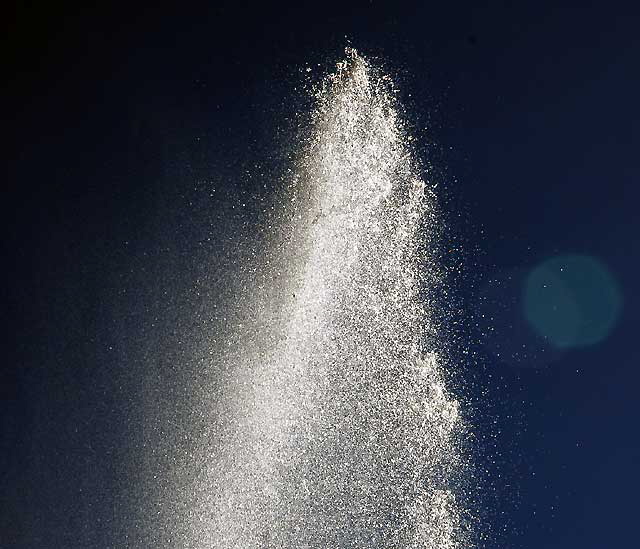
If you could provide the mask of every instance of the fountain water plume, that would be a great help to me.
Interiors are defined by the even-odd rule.
[[[192,461],[199,464],[191,478],[189,510],[185,518],[183,547],[249,548],[299,548],[360,547],[452,549],[463,543],[462,512],[450,484],[461,464],[457,441],[463,429],[457,402],[447,391],[438,346],[438,331],[429,303],[430,289],[438,282],[439,270],[430,249],[438,221],[433,193],[421,178],[407,131],[401,120],[391,80],[350,48],[345,59],[316,89],[311,132],[300,153],[290,185],[290,202],[285,205],[287,224],[279,228],[283,237],[273,245],[276,264],[262,265],[259,289],[280,284],[281,305],[265,307],[271,293],[246,304],[260,322],[241,328],[242,347],[226,356],[224,390],[208,412],[209,429]]]

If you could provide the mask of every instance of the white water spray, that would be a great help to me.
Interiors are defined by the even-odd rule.
[[[317,90],[312,132],[300,155],[291,184],[288,222],[274,246],[279,265],[259,265],[264,277],[260,287],[281,286],[279,306],[269,303],[275,293],[259,296],[249,305],[260,322],[241,329],[242,347],[226,355],[224,388],[204,414],[209,427],[193,457],[183,523],[173,538],[181,547],[228,549],[360,547],[449,549],[462,545],[461,511],[449,483],[460,463],[455,437],[462,431],[457,403],[445,389],[437,347],[438,338],[429,305],[429,289],[437,282],[438,270],[429,253],[430,231],[437,223],[432,194],[419,176],[407,133],[398,115],[391,82],[350,49],[346,58]]]

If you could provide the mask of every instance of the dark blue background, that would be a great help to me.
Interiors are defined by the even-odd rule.
[[[211,7],[108,7],[62,12],[55,6],[16,7],[3,22],[4,87],[2,144],[6,171],[2,204],[6,352],[1,375],[0,546],[15,547],[123,546],[128,522],[121,518],[138,505],[130,498],[120,500],[128,459],[139,454],[129,446],[145,423],[135,399],[144,383],[127,363],[127,349],[134,345],[125,328],[143,338],[136,314],[158,315],[170,322],[172,304],[158,302],[154,287],[169,270],[186,284],[224,237],[202,244],[212,223],[222,235],[231,228],[220,225],[234,199],[251,199],[264,191],[259,173],[277,173],[297,121],[295,113],[309,107],[300,89],[303,67],[332,64],[348,42],[367,55],[378,56],[395,75],[424,154],[430,155],[449,226],[449,266],[464,266],[456,282],[456,355],[466,380],[460,389],[473,402],[480,445],[477,460],[486,469],[479,504],[488,528],[483,546],[508,548],[633,546],[640,488],[637,395],[640,378],[636,340],[638,316],[638,170],[640,95],[638,13],[615,3],[385,3],[372,1],[271,6],[214,2]],[[566,253],[589,254],[605,264],[619,284],[624,306],[615,329],[598,345],[560,353],[544,350],[534,359],[499,358],[476,320],[483,292],[498,293],[509,306],[494,327],[504,338],[531,344],[519,302],[522,278],[543,259]],[[122,322],[104,322],[106,305],[117,302],[128,315]],[[224,196],[202,202],[211,181]],[[491,279],[512,280],[492,290]]]

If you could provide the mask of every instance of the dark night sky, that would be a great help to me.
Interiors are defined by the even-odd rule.
[[[640,41],[638,12],[614,3],[447,3],[371,1],[271,6],[217,2],[208,7],[108,7],[65,13],[52,5],[15,8],[3,20],[3,148],[6,172],[2,204],[6,351],[1,373],[0,547],[122,547],[138,503],[123,487],[145,418],[139,401],[150,376],[143,349],[162,339],[164,358],[152,366],[160,371],[181,356],[170,323],[185,324],[174,305],[194,299],[188,290],[207,268],[224,272],[224,267],[202,264],[211,255],[233,263],[224,237],[236,230],[250,235],[260,196],[278,185],[266,179],[281,170],[298,111],[309,107],[300,87],[304,66],[332,65],[348,42],[366,55],[379,56],[395,75],[424,154],[431,155],[450,230],[450,263],[464,262],[464,274],[456,279],[456,292],[465,310],[457,336],[474,356],[462,367],[467,391],[478,411],[479,461],[490,469],[483,499],[489,531],[485,547],[582,549],[634,545],[640,487],[637,397],[640,374],[635,336],[640,306],[637,214],[640,140]],[[622,305],[617,324],[601,342],[580,348],[545,349],[523,317],[522,288],[528,274],[545,259],[568,254],[591,256],[607,268],[618,287]],[[486,336],[479,314],[492,313],[496,335]],[[148,333],[145,322],[156,317],[164,320],[164,332]],[[244,214],[231,212],[240,197],[247,205]],[[159,287],[175,290],[162,299]]]

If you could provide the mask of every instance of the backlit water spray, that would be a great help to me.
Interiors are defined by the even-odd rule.
[[[313,548],[360,547],[445,549],[466,546],[460,501],[451,485],[462,464],[458,442],[463,429],[457,402],[446,389],[431,290],[440,283],[440,271],[431,251],[438,221],[432,192],[421,178],[408,134],[399,115],[391,80],[350,49],[346,57],[315,91],[315,106],[309,138],[301,144],[280,212],[273,217],[271,250],[255,257],[256,287],[245,306],[255,320],[236,328],[236,346],[224,355],[222,387],[201,413],[207,426],[193,454],[183,485],[182,524],[174,528],[173,542],[184,548]]]

